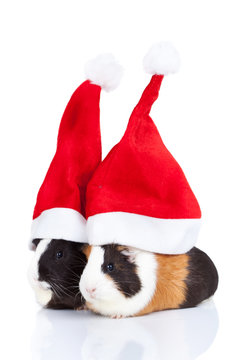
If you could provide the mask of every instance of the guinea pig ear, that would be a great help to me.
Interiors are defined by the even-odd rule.
[[[119,246],[119,248],[118,248],[122,254],[128,257],[128,261],[132,263],[134,262],[136,257],[139,252],[139,250],[138,249],[133,247]]]
[[[35,247],[35,249],[36,249],[39,243],[42,239],[40,238],[36,238],[32,240],[33,247]]]

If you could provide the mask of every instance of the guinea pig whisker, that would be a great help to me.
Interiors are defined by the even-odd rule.
[[[81,301],[84,302],[85,300],[82,294],[80,292],[81,297]]]
[[[59,285],[58,281],[59,282],[60,281],[59,278],[57,278],[51,277],[52,280],[58,282],[55,284]],[[62,282],[68,284],[69,284],[69,280],[67,280],[61,279],[61,284]]]
[[[66,295],[68,297],[72,297],[73,295],[73,293],[70,293],[61,288],[59,288],[60,293],[61,291],[61,296],[64,295]]]
[[[59,285],[55,283],[56,284],[51,283],[51,285],[56,295],[61,298],[64,293],[67,296],[73,296],[73,293],[70,294],[70,293],[65,290]]]
[[[84,260],[84,257],[80,254],[76,253],[78,254],[75,253],[73,254],[71,254],[71,259],[76,259],[80,261],[81,262],[85,261]]]
[[[67,281],[64,282],[68,285],[66,286],[65,286],[62,284],[52,283],[52,287],[53,286],[58,289],[58,292],[63,293],[68,293],[68,296],[72,296],[75,295],[75,292],[69,288],[75,287],[73,285],[69,285],[69,282]],[[80,287],[76,285],[75,288],[79,288]],[[57,282],[60,279],[56,279]]]
[[[68,270],[74,275],[78,278],[80,279],[79,273],[78,275],[76,272],[75,272],[65,264],[64,265],[67,270]]]
[[[75,304],[79,295],[80,297],[80,303],[83,304],[85,303],[85,300],[80,291],[79,291],[74,298],[74,302]]]
[[[51,279],[59,286],[62,286],[64,288],[68,288],[72,286],[72,284],[71,286],[72,282],[70,284],[70,281],[68,280],[61,279],[61,285],[59,283],[59,279],[55,278],[52,277]],[[79,283],[80,277],[75,278],[78,280],[73,282],[78,283]],[[72,281],[75,279],[73,278],[70,280]]]
[[[76,302],[76,298],[79,294],[80,295],[82,296],[80,292],[81,291],[78,291],[74,298]]]
[[[56,289],[55,285],[52,284],[54,283],[49,282],[49,284],[50,284],[55,295],[59,298],[61,298],[61,294],[59,294],[59,290]]]
[[[57,284],[52,282],[53,283],[50,283],[53,289],[57,296],[58,295],[60,298],[61,296],[61,290]]]
[[[70,294],[72,295],[70,296],[75,296],[76,292],[72,290],[69,289],[69,287],[64,289],[66,290],[65,291],[69,293]]]
[[[71,263],[73,263],[77,265],[82,264],[86,265],[87,261],[82,259],[78,257],[74,257],[74,256],[70,259],[75,261]]]
[[[69,289],[73,289],[71,290],[69,291],[74,291],[74,289],[79,289],[79,285],[70,285],[66,288]]]
[[[65,295],[70,296],[76,295],[75,294],[75,293],[67,288],[62,286],[63,285],[60,286],[59,284],[59,288]]]
[[[78,265],[82,264],[86,265],[87,261],[81,257],[76,255],[71,254],[71,264]]]

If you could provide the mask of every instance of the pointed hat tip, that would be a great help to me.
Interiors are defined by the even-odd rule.
[[[118,63],[112,54],[106,53],[105,54],[101,54],[94,58],[88,61],[85,66],[85,72],[86,78],[94,84],[99,85],[103,89],[107,91],[111,91],[115,89],[119,84],[121,80],[123,74],[123,70],[122,66],[118,64]]]
[[[143,63],[144,69],[147,73],[161,75],[166,75],[178,72],[180,65],[180,57],[178,52],[173,45],[169,42],[161,42],[153,45],[143,59]]]

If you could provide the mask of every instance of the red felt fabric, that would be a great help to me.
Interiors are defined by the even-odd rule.
[[[120,142],[113,148],[105,159],[97,169],[88,185],[87,192],[87,206],[86,213],[87,217],[100,213],[121,211],[159,218],[170,219],[201,218],[201,211],[199,205],[192,191],[180,166],[167,149],[164,144],[155,125],[149,115],[152,105],[157,98],[163,77],[162,75],[154,75],[145,90],[139,102],[133,111],[126,131]]]
[[[38,194],[33,216],[33,220],[40,215],[42,211],[57,207],[70,208],[79,212],[85,217],[86,186],[94,171],[101,161],[100,113],[99,104],[101,88],[97,85],[92,84],[88,81],[85,82],[79,86],[73,94],[68,104],[62,117],[59,129],[56,153],[51,163],[45,178]]]

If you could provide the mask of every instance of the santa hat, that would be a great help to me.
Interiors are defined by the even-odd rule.
[[[140,100],[132,113],[125,133],[122,139],[111,151],[95,172],[87,187],[87,231],[89,243],[93,245],[102,245],[112,243],[117,243],[159,253],[172,254],[186,253],[196,242],[200,224],[201,212],[197,201],[180,166],[165,146],[155,125],[149,115],[152,105],[157,98],[164,75],[177,71],[179,64],[179,55],[170,43],[162,43],[153,47],[144,59],[145,69],[153,75],[149,84],[144,91]]]
[[[85,70],[88,80],[84,82],[76,89],[67,105],[61,120],[58,134],[57,149],[42,185],[39,190],[34,211],[31,232],[30,248],[34,249],[33,239],[38,238],[46,238],[63,239],[76,242],[86,242],[86,223],[85,216],[86,186],[96,168],[101,160],[100,114],[99,105],[101,87],[107,91],[113,90],[118,84],[120,80],[122,72],[122,68],[118,65],[113,56],[109,54],[103,54],[87,63]]]

